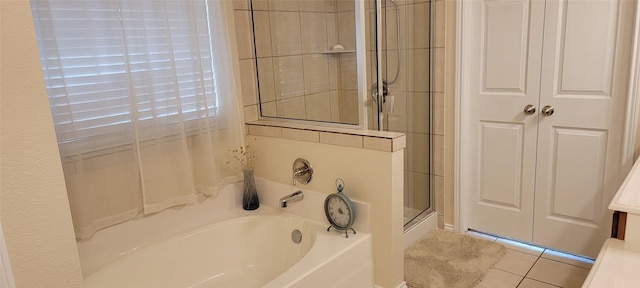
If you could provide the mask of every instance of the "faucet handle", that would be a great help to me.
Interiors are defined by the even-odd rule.
[[[294,161],[293,166],[293,185],[296,185],[296,180],[301,183],[306,185],[312,180],[313,170],[308,160],[301,158],[299,158]]]

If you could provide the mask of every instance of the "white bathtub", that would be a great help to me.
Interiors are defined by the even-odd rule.
[[[141,245],[85,277],[85,288],[107,287],[111,288],[142,287],[196,288],[209,287],[306,287],[373,287],[373,266],[370,233],[351,234],[346,239],[343,233],[326,232],[327,225],[317,221],[285,213],[272,213],[281,211],[268,207],[261,207],[262,212],[226,220],[172,236],[156,243]],[[302,242],[293,243],[291,235],[296,228],[302,232]]]

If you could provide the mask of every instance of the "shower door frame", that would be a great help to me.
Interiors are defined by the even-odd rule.
[[[427,197],[430,205],[425,209],[419,209],[420,212],[410,217],[411,219],[404,223],[406,229],[411,227],[436,212],[435,193],[435,175],[433,169],[433,112],[433,94],[435,93],[433,85],[434,62],[435,20],[435,1],[427,1],[429,8],[429,14],[428,55],[428,71],[429,82],[427,91],[429,106],[428,110],[429,126],[427,134],[428,136],[428,172]],[[387,29],[382,21],[383,13],[387,13],[387,9],[399,9],[398,4],[392,6],[384,2],[392,0],[370,0],[375,2],[375,57],[372,61],[375,65],[375,83],[384,83],[388,65],[384,65],[385,70],[382,69],[383,65],[383,57],[385,53],[389,53],[389,50],[384,51],[383,45],[386,40],[383,36],[383,29]],[[374,118],[378,131],[391,131],[385,128],[385,122],[389,126],[387,113],[385,113],[385,98],[382,96],[385,90],[383,85],[376,85],[377,92],[366,100],[376,106]],[[403,42],[398,38],[396,50],[399,54]],[[396,19],[395,25],[400,25],[399,19]],[[402,64],[399,58],[397,66]],[[387,93],[392,94],[391,87]],[[414,191],[407,191],[413,195]],[[408,153],[408,149],[405,149],[405,153]],[[407,133],[411,131],[404,129]],[[411,25],[409,22],[405,25]],[[399,69],[397,73],[401,73]]]
[[[369,124],[368,121],[368,112],[366,108],[366,104],[368,99],[367,75],[366,54],[366,12],[365,1],[355,1],[355,21],[356,53],[357,69],[356,73],[358,90],[360,94],[358,98],[359,122],[358,127],[361,129],[367,129]]]
[[[383,54],[382,49],[382,2],[387,0],[373,0],[375,5],[375,21],[376,27],[375,36],[376,70],[376,83],[383,83],[382,58]],[[384,131],[384,113],[383,108],[384,96],[384,89],[383,85],[376,85],[377,90],[376,93],[375,106],[376,104],[376,115],[377,127],[378,131]]]
[[[473,148],[463,141],[470,131],[469,122],[470,101],[468,88],[470,79],[465,74],[470,68],[470,62],[469,58],[471,54],[470,48],[466,46],[471,36],[468,27],[473,24],[464,16],[471,14],[471,5],[461,0],[457,0],[456,5],[456,38],[455,89],[454,126],[455,130],[454,141],[454,201],[454,231],[463,233],[469,228],[467,219],[470,217],[465,199],[470,196],[463,195],[461,191],[468,191],[468,185],[471,172],[464,164],[472,157],[470,152]],[[640,5],[637,4],[635,14],[631,62],[629,74],[629,89],[626,101],[626,112],[623,131],[623,150],[620,154],[622,158],[618,182],[623,181],[634,162],[634,150],[636,142],[638,125],[638,109],[640,88]]]

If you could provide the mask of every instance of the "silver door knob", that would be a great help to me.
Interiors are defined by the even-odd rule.
[[[554,113],[554,109],[553,106],[549,105],[547,105],[542,108],[541,113],[546,116],[550,116]]]
[[[536,111],[536,107],[534,105],[530,104],[528,105],[526,105],[524,109],[524,113],[528,115],[531,115],[535,113]]]

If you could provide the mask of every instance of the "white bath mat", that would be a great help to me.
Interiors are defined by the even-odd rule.
[[[506,254],[506,248],[501,244],[471,237],[467,235],[436,229],[428,234],[427,236],[410,247],[405,252],[405,280],[409,288],[471,288],[481,281],[485,273]]]

